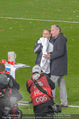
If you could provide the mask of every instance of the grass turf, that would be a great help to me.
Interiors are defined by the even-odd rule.
[[[42,36],[42,33],[43,29],[48,28],[50,29],[51,25],[56,24],[60,25],[62,29],[62,32],[67,36],[68,40],[67,44],[68,54],[68,74],[65,78],[66,85],[68,97],[68,104],[71,105],[79,105],[79,53],[78,55],[79,49],[79,43],[78,39],[79,39],[79,1],[77,0],[51,0],[4,0],[6,1],[0,0],[0,52],[0,59],[4,59],[8,60],[8,56],[7,55],[8,51],[14,51],[17,55],[16,62],[19,63],[23,63],[31,66],[30,68],[26,68],[17,70],[16,73],[16,79],[17,81],[20,85],[20,91],[23,97],[23,100],[27,101],[31,100],[29,94],[26,90],[26,82],[31,76],[31,70],[32,68],[35,64],[36,54],[34,54],[33,49],[34,46],[37,39]],[[79,114],[79,108],[75,108],[70,107],[66,108],[62,108],[62,114]],[[28,110],[28,107],[20,106],[19,106],[23,113],[24,114],[33,114],[33,110],[32,105],[31,103],[31,110]],[[56,98],[55,102],[59,104],[60,104],[60,100],[58,87],[57,86],[56,93]],[[43,21],[43,19],[46,20],[54,20],[54,21]],[[28,20],[20,19],[21,18],[28,18]],[[42,19],[42,21],[38,20],[33,20],[34,19]],[[8,17],[12,17],[12,19],[6,18]],[[70,23],[72,22],[78,22],[78,23]],[[71,21],[69,22],[63,22],[65,21]],[[29,20],[29,18],[32,19],[32,20]],[[61,21],[60,23],[59,21],[60,19]],[[59,20],[57,21],[59,22],[55,21],[56,20]],[[5,17],[3,18],[1,18],[1,17]]]

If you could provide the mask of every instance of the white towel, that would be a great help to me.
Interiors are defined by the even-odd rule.
[[[38,41],[38,43],[41,43],[43,47],[42,50],[42,55],[43,53],[41,60],[40,64],[42,71],[48,74],[49,72],[50,74],[50,59],[47,59],[43,57],[44,54],[47,54],[53,51],[53,46],[49,41],[47,38],[41,37]]]

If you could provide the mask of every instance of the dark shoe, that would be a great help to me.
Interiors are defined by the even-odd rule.
[[[61,105],[61,107],[68,107],[68,105]]]

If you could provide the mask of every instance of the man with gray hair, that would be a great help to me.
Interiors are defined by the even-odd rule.
[[[53,52],[49,54],[43,56],[46,58],[50,58],[51,62],[51,80],[55,83],[55,87],[57,83],[58,80],[58,85],[60,93],[61,107],[66,107],[68,106],[67,97],[66,87],[65,84],[64,75],[67,75],[67,59],[68,61],[67,56],[67,45],[66,47],[67,38],[63,35],[65,34],[61,33],[61,29],[59,25],[52,25],[51,28],[51,34],[53,38],[54,36],[54,43]],[[52,92],[55,100],[55,90],[56,89],[52,90]]]

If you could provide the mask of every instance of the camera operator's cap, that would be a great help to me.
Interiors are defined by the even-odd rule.
[[[41,73],[41,67],[39,65],[35,65],[32,69],[32,73],[36,73],[35,72]]]

